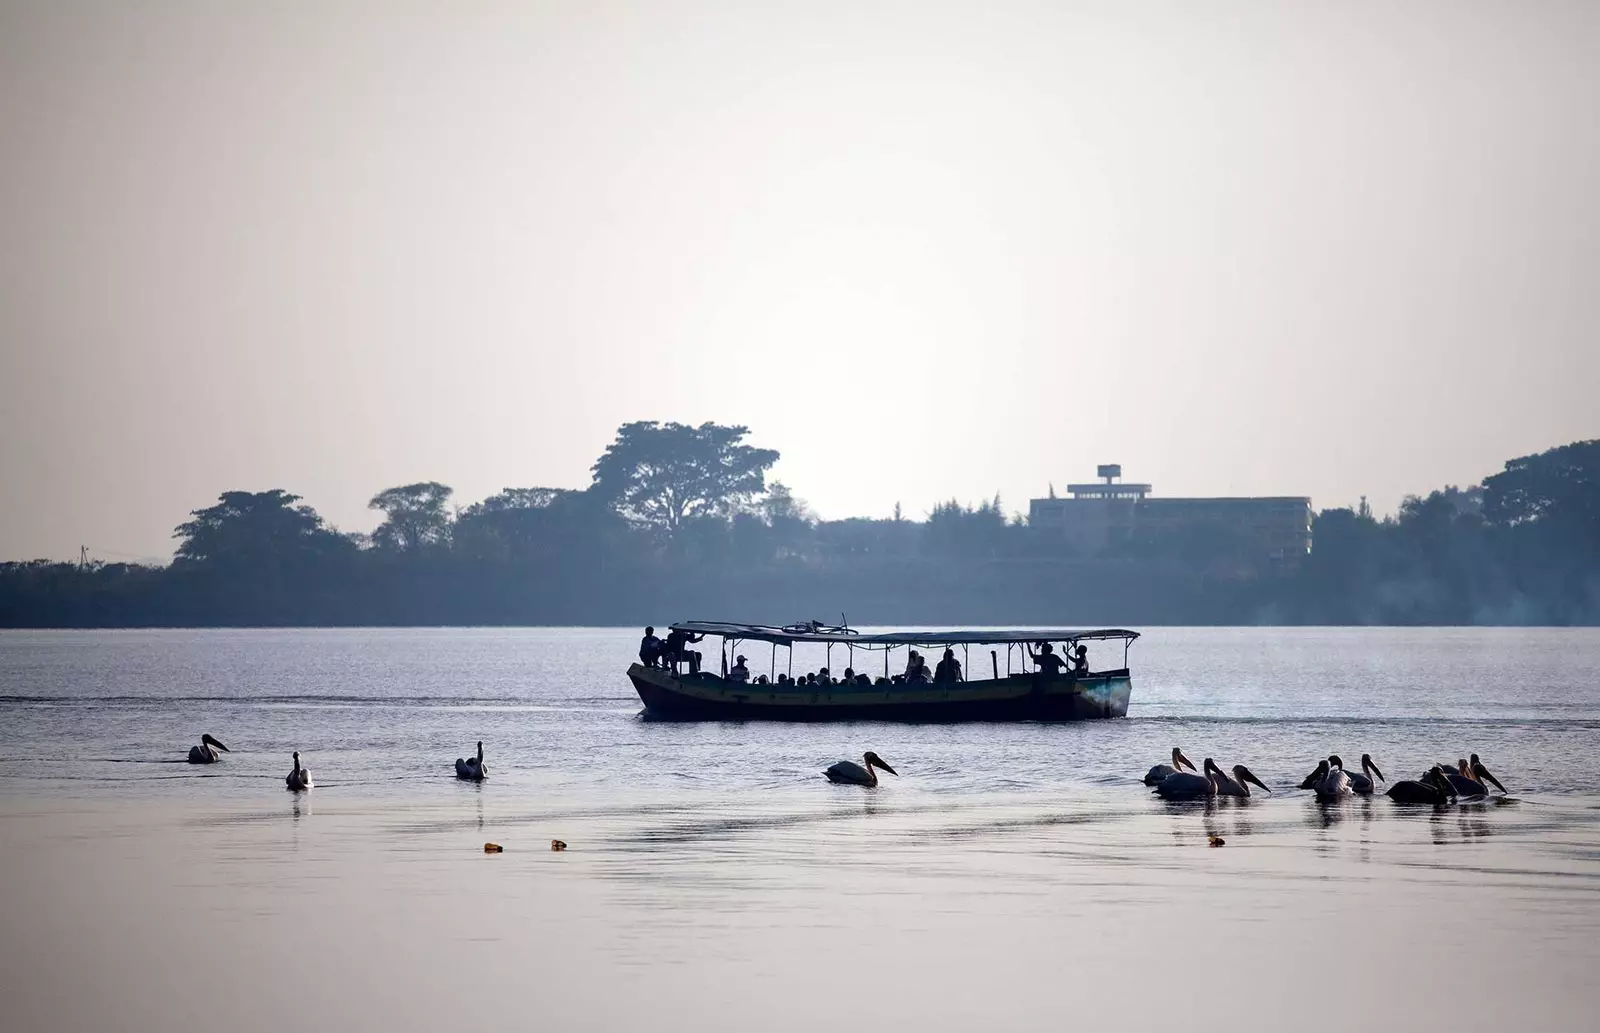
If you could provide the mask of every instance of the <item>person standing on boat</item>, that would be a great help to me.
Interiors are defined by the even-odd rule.
[[[654,633],[653,626],[647,626],[639,647],[639,657],[642,664],[647,667],[656,667],[658,661],[661,657],[663,646],[662,642]]]
[[[963,680],[960,662],[954,658],[953,649],[947,647],[942,658],[936,666],[933,680],[934,684],[948,684],[957,683]]]
[[[749,682],[750,674],[746,664],[746,656],[738,655],[734,666],[728,671],[728,678],[729,682],[745,683]]]
[[[1083,677],[1089,673],[1087,654],[1087,647],[1080,643],[1076,648],[1072,669],[1073,677]]]
[[[700,651],[685,649],[688,644],[700,642],[705,636],[699,635],[674,628],[667,637],[664,647],[664,660],[677,672],[679,663],[689,662],[691,676],[700,672],[701,655]]]
[[[1039,673],[1048,677],[1059,676],[1066,665],[1061,656],[1054,653],[1053,646],[1048,642],[1040,642],[1040,652],[1034,653],[1029,649],[1029,657],[1037,665]]]

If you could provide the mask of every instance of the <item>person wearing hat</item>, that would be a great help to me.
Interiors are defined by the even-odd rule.
[[[749,681],[750,673],[746,665],[747,657],[740,655],[736,657],[736,662],[728,674],[728,680],[733,682],[746,683]]]

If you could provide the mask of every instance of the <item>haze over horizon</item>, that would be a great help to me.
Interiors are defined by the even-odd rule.
[[[12,500],[0,513],[0,558],[170,555],[172,527],[225,490],[287,488],[345,531],[375,526],[366,500],[389,485],[440,479],[463,505],[509,486],[580,487],[619,424],[636,418],[748,424],[752,443],[783,452],[774,474],[827,518],[925,513],[937,500],[1002,497],[1008,512],[1111,461],[1162,495],[1310,495],[1318,507],[1370,502],[1388,512],[1408,493],[1479,480],[1511,457],[1599,435],[1600,324],[1600,6],[1584,4],[1121,5],[285,4],[264,8],[178,3],[0,2],[0,462]]]

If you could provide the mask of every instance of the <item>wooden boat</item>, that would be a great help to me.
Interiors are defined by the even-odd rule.
[[[908,631],[871,634],[811,622],[780,627],[689,620],[671,625],[672,630],[721,639],[721,673],[687,673],[683,664],[632,664],[627,672],[650,717],[689,720],[761,720],[828,721],[843,720],[944,721],[1072,720],[1125,717],[1132,690],[1126,650],[1139,633],[1121,629],[1051,629]],[[797,643],[824,644],[831,671],[836,653],[845,652],[848,666],[872,675],[870,684],[826,684],[780,683],[779,670],[792,677],[793,647]],[[978,679],[947,682],[921,681],[890,670],[891,652],[898,647],[923,648],[934,654],[952,648],[966,675],[989,674]],[[1070,659],[1079,644],[1094,641],[1122,642],[1122,667],[1072,674]],[[751,670],[747,681],[730,676],[729,655],[737,657],[741,642],[771,645],[768,671]],[[1046,642],[1065,643],[1066,669],[1040,674],[1028,657]],[[989,671],[973,671],[970,661],[973,646],[989,648]]]

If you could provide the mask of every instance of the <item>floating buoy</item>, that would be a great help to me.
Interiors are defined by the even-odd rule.
[[[486,854],[499,853],[503,852],[504,848],[500,845],[492,842],[488,842],[484,844],[484,851]]]
[[[1223,837],[1214,835],[1209,837],[1209,845],[1214,848],[1224,846],[1226,841]]]
[[[567,847],[567,843],[559,839],[551,839],[551,851],[564,851]]]

